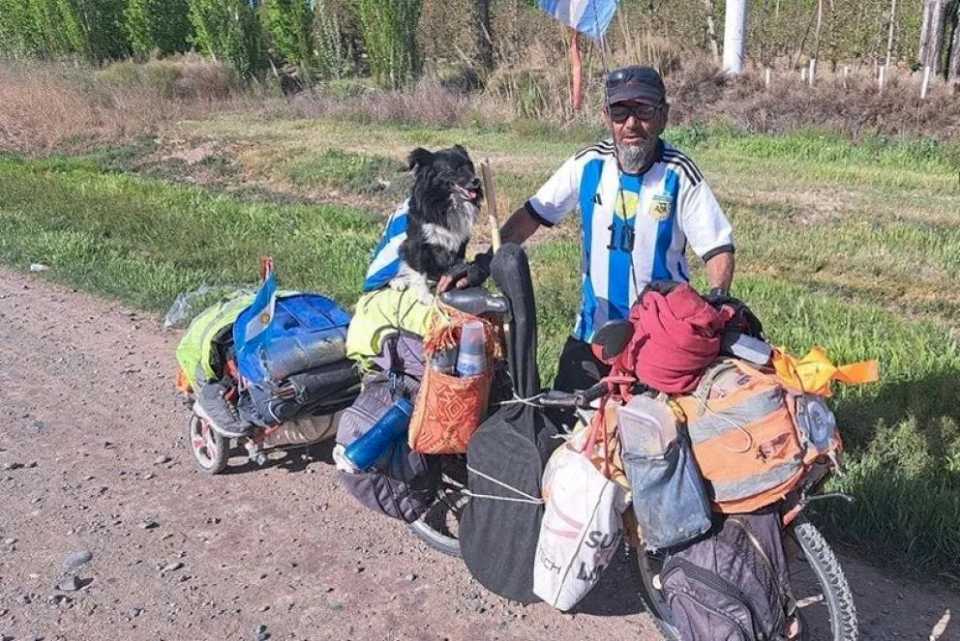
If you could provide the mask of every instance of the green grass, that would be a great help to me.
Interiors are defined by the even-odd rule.
[[[960,269],[960,190],[957,183],[957,147],[921,141],[867,141],[859,145],[811,132],[782,137],[740,135],[729,130],[673,129],[668,134],[697,160],[734,223],[738,247],[735,291],[758,311],[774,341],[799,354],[820,343],[838,363],[877,357],[883,377],[879,384],[839,390],[834,400],[848,450],[848,474],[833,485],[857,496],[855,505],[832,504],[819,509],[834,535],[883,556],[960,572],[960,409],[955,400],[960,377],[960,291],[954,280]],[[237,116],[185,126],[192,135],[255,147],[259,154],[230,158],[248,174],[260,175],[268,183],[339,194],[344,203],[328,205],[279,205],[121,172],[154,149],[149,142],[93,154],[86,159],[56,158],[32,162],[0,157],[0,260],[22,267],[38,261],[52,266],[49,276],[153,310],[164,310],[178,293],[204,284],[240,284],[255,280],[258,256],[273,254],[283,286],[322,291],[349,305],[356,299],[368,255],[381,230],[381,215],[396,206],[403,189],[370,189],[379,180],[395,179],[410,148],[465,143],[476,158],[493,157],[501,196],[516,205],[532,193],[564,158],[585,142],[531,128],[429,130],[424,128],[320,121],[259,121]],[[572,325],[579,295],[577,224],[574,216],[557,231],[543,235],[531,254],[537,292],[541,343],[539,357],[544,382],[552,381],[560,348]],[[357,200],[376,204],[369,212],[346,205]]]
[[[394,159],[346,152],[334,149],[329,149],[320,153],[304,152],[288,162],[283,170],[295,185],[316,188],[334,188],[357,194],[369,194],[384,190],[386,185],[398,182],[408,168]],[[408,181],[402,181],[406,187]]]
[[[89,163],[66,160],[26,162],[7,158],[0,161],[0,193],[4,194],[0,217],[5,232],[0,237],[0,257],[18,266],[37,261],[51,266],[54,276],[79,287],[103,292],[148,309],[163,310],[177,294],[203,284],[248,283],[256,280],[259,256],[275,255],[283,286],[294,288],[314,287],[350,303],[356,298],[365,269],[364,260],[380,231],[378,218],[360,211],[337,206],[278,205],[243,202],[229,196],[127,175],[105,173]]]

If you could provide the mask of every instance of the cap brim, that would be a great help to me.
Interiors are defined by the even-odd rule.
[[[614,104],[619,102],[634,101],[648,102],[652,104],[658,104],[662,103],[665,97],[663,93],[651,87],[637,84],[631,85],[623,85],[615,88],[609,91],[607,99],[607,104]]]

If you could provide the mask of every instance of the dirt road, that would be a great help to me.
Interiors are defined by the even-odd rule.
[[[49,283],[33,275],[0,270],[0,640],[167,641],[273,639],[359,641],[520,641],[658,638],[638,599],[622,587],[625,568],[611,568],[578,615],[563,615],[542,604],[524,607],[504,601],[481,588],[458,561],[435,553],[408,534],[404,525],[364,511],[337,487],[327,448],[314,448],[307,459],[297,455],[263,469],[245,469],[211,479],[196,472],[184,439],[187,411],[173,391],[173,351],[179,334],[162,330],[158,319]],[[960,596],[936,585],[904,582],[848,557],[844,563],[855,591],[865,640],[926,639],[948,610],[960,617]],[[960,639],[960,622],[950,620],[939,639]],[[89,551],[93,559],[71,558],[79,567],[65,574],[68,556]]]

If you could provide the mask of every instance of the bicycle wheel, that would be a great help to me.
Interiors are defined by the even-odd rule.
[[[858,641],[859,636],[857,617],[850,589],[836,556],[817,528],[804,519],[799,519],[788,531],[784,541],[786,550],[791,588],[799,608],[803,641]],[[681,641],[680,635],[671,623],[670,613],[660,588],[659,575],[664,559],[662,554],[638,552],[637,556],[640,579],[640,595],[659,630],[666,641]]]
[[[825,539],[815,526],[801,517],[788,531],[789,535],[785,541],[792,591],[798,606],[805,641],[817,641],[821,639],[831,639],[835,641],[857,641],[859,637],[858,619],[851,590],[836,556]]]
[[[440,485],[437,490],[437,500],[423,516],[409,526],[411,532],[430,547],[447,555],[460,558],[461,554],[458,537],[460,518],[469,498],[464,492],[466,475],[465,464],[460,460],[445,461]]]

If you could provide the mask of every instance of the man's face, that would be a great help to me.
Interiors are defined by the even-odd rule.
[[[634,147],[648,147],[656,140],[666,127],[668,112],[668,105],[664,103],[658,105],[643,101],[632,100],[616,103],[609,106],[605,113],[608,125],[612,130],[615,142],[619,145],[624,145]]]

